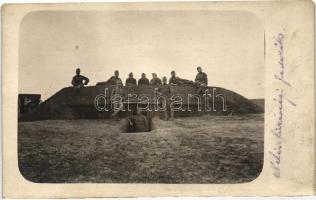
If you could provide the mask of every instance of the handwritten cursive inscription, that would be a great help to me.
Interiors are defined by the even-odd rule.
[[[284,75],[285,66],[284,61],[284,48],[283,44],[284,34],[280,33],[279,33],[277,37],[276,36],[274,45],[278,47],[279,61],[278,60],[279,68],[279,72],[273,76],[277,79],[283,82],[285,85],[290,86],[291,86],[286,80],[285,82]]]
[[[279,178],[281,177],[281,172],[280,168],[282,155],[282,141],[283,127],[285,118],[283,110],[284,110],[284,102],[295,108],[296,104],[285,96],[285,90],[291,88],[291,84],[285,80],[285,70],[286,68],[284,56],[284,42],[283,44],[284,34],[280,32],[275,39],[275,43],[274,44],[278,49],[279,60],[278,61],[278,72],[274,76],[275,79],[282,82],[282,83],[281,87],[276,89],[277,96],[273,99],[276,103],[278,108],[274,116],[276,118],[276,122],[274,127],[271,131],[275,139],[275,143],[272,148],[269,152],[270,156],[270,164],[273,171],[274,177]]]

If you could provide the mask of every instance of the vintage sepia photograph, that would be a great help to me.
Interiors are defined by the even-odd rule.
[[[19,26],[18,89],[18,167],[23,177],[29,181],[37,183],[146,183],[169,184],[230,184],[251,182],[259,176],[262,170],[264,157],[265,69],[265,31],[261,20],[250,12],[228,10],[224,11],[202,10],[158,10],[50,11],[33,11],[24,16]]]

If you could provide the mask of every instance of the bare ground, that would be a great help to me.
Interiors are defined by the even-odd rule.
[[[154,118],[154,130],[146,133],[124,133],[121,128],[122,122],[118,123],[112,120],[53,120],[29,122],[20,122],[18,126],[19,154],[19,167],[23,176],[30,181],[44,183],[89,182],[112,183],[234,183],[247,182],[253,180],[260,174],[263,163],[263,144],[264,124],[263,114],[242,116],[210,116],[179,118],[172,121],[162,121]]]

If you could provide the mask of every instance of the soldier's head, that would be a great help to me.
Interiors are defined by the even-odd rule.
[[[155,78],[157,78],[157,74],[156,73],[152,73],[152,77]]]
[[[173,77],[177,76],[176,75],[175,71],[171,71],[171,76]]]
[[[141,77],[144,78],[146,78],[146,74],[144,73],[142,73]]]
[[[114,73],[115,77],[117,77],[118,79],[119,75],[119,71],[117,70],[116,69]]]
[[[77,68],[76,70],[76,74],[79,75],[80,75],[80,68]]]
[[[129,78],[133,78],[133,73],[131,71],[129,74]]]
[[[165,75],[162,79],[163,84],[167,84],[167,77]]]
[[[200,74],[202,72],[202,68],[199,66],[198,65],[197,70]]]

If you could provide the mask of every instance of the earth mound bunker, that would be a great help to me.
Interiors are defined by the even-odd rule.
[[[67,87],[62,89],[45,101],[37,106],[34,110],[20,117],[19,121],[49,120],[62,119],[98,119],[111,118],[113,113],[111,106],[111,94],[114,86],[97,85],[78,89],[71,87]],[[250,114],[263,113],[264,109],[248,99],[232,91],[218,87],[208,87],[206,93],[202,94],[197,94],[197,89],[193,86],[170,86],[172,91],[172,98],[176,107],[181,109],[175,110],[175,116],[178,117],[204,115],[202,114],[221,115]],[[128,116],[132,115],[131,108],[127,108],[128,106],[132,107],[138,104],[141,105],[148,104],[149,112],[151,116],[160,115],[161,111],[157,102],[157,87],[151,86],[146,86],[136,87],[123,87],[124,91],[124,111],[120,111],[120,117]],[[126,99],[127,95],[130,98]]]

